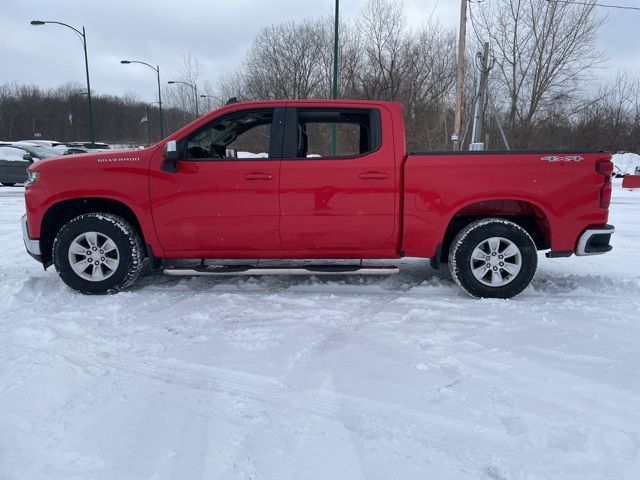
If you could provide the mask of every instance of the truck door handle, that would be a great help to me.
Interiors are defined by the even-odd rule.
[[[271,180],[275,177],[272,174],[260,172],[254,172],[244,175],[244,179],[252,181],[258,181]]]
[[[389,178],[389,174],[387,173],[375,171],[368,171],[366,172],[360,173],[359,178],[362,179],[387,179]]]

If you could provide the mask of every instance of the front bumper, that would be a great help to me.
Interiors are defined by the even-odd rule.
[[[606,224],[602,227],[587,229],[579,238],[575,252],[576,256],[581,256],[594,255],[606,253],[612,250],[612,246],[610,244],[610,237],[615,231],[615,226]]]
[[[28,254],[41,263],[41,254],[40,243],[38,239],[31,239],[29,235],[27,221],[27,215],[23,215],[21,220],[23,240]]]

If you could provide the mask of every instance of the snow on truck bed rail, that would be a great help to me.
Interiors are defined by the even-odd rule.
[[[126,478],[307,479],[640,479],[640,249],[640,192],[623,190],[615,178],[610,222],[616,226],[612,253],[601,256],[548,260],[541,256],[539,271],[529,289],[513,300],[475,300],[465,295],[445,272],[430,271],[425,260],[405,259],[400,275],[383,279],[358,277],[336,278],[176,278],[147,273],[132,289],[114,296],[86,297],[67,289],[52,269],[46,272],[23,251],[19,220],[24,210],[21,189],[0,188],[0,437],[0,479],[122,479]]]

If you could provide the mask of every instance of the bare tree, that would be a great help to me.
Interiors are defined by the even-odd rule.
[[[536,116],[551,109],[559,103],[569,104],[584,93],[584,81],[604,60],[603,54],[595,48],[596,34],[604,19],[597,16],[594,8],[595,0],[587,0],[582,4],[559,3],[542,0],[491,0],[478,5],[477,13],[473,18],[477,25],[480,35],[489,40],[498,63],[498,75],[493,76],[499,84],[497,99],[505,98],[503,105],[506,111],[508,124],[513,135],[519,128],[521,141],[525,143]]]
[[[167,85],[163,90],[164,103],[171,107],[178,109],[185,112],[191,112],[191,119],[196,118],[196,98],[194,90],[188,86],[181,83],[175,83],[177,84]],[[188,53],[183,56],[181,65],[177,76],[169,80],[183,82],[195,86],[197,86],[204,73],[202,65],[197,58]],[[190,118],[185,118],[185,124]]]
[[[372,99],[399,99],[403,81],[410,67],[409,54],[412,44],[411,40],[406,34],[406,21],[403,6],[400,2],[391,2],[384,0],[369,0],[362,10],[360,19],[357,24],[361,37],[361,50],[363,58],[362,66],[356,73],[358,86],[364,97]]]
[[[640,91],[640,79],[632,77],[628,72],[619,73],[613,81],[599,86],[596,93],[597,98],[584,109],[580,113],[575,120],[575,128],[574,135],[580,143],[594,148],[614,150],[640,151]]]
[[[244,89],[249,96],[256,98],[305,98],[317,96],[322,89],[324,73],[323,54],[328,44],[327,31],[322,20],[308,20],[298,23],[292,22],[270,25],[260,32],[249,51],[243,65]]]

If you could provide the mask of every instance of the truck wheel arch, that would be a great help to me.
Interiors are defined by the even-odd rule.
[[[458,232],[471,223],[481,218],[490,217],[507,219],[524,228],[534,241],[538,250],[544,250],[550,248],[551,242],[551,230],[548,213],[539,205],[528,200],[508,198],[510,199],[492,199],[473,202],[460,207],[448,220],[440,250],[440,262],[447,262],[451,244]]]
[[[100,197],[88,197],[84,198],[77,198],[61,201],[50,206],[47,210],[43,217],[41,225],[40,245],[42,254],[42,262],[46,269],[53,264],[52,252],[53,242],[58,232],[67,222],[76,217],[83,214],[100,212],[113,214],[121,217],[130,223],[137,231],[145,245],[145,235],[137,216],[131,208],[123,202],[112,199]]]

